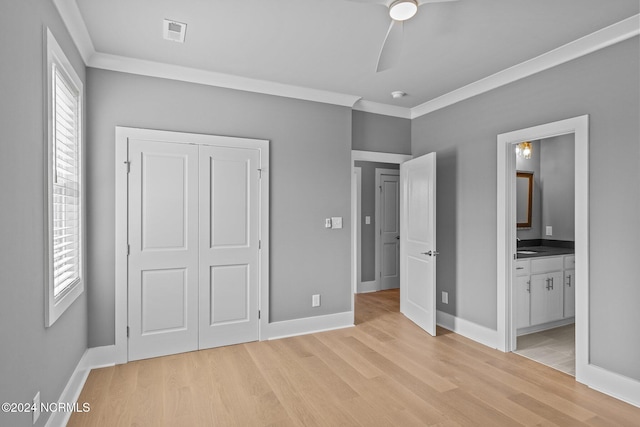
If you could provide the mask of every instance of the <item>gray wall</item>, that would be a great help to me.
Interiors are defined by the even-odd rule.
[[[437,289],[450,292],[450,305],[438,304],[438,309],[496,330],[496,206],[497,134],[585,114],[590,114],[590,291],[591,363],[640,381],[640,342],[637,331],[640,315],[637,304],[640,299],[640,265],[637,261],[637,245],[640,240],[640,224],[637,220],[640,204],[639,182],[640,132],[638,121],[640,114],[640,44],[637,37],[416,119],[412,123],[412,154],[416,156],[434,151],[438,154],[437,235],[441,255],[438,259]]]
[[[356,167],[361,167],[361,216],[360,220],[361,234],[361,281],[364,282],[375,280],[375,222],[376,214],[375,207],[376,181],[375,172],[377,168],[390,169],[399,170],[399,164],[380,163],[372,162],[358,161],[354,163]],[[371,216],[371,224],[365,224],[365,216]]]
[[[353,124],[352,131],[352,149],[356,150],[403,154],[411,154],[411,120],[353,110],[352,115]]]
[[[569,134],[540,140],[540,185],[542,196],[542,226],[541,231],[542,239],[574,241],[575,237],[575,151],[574,134]],[[552,236],[546,236],[546,226],[552,226]]]
[[[350,262],[350,187],[351,109],[316,103],[94,69],[88,69],[88,126],[90,131],[88,143],[89,185],[92,190],[89,200],[88,224],[90,237],[89,262],[91,285],[89,294],[90,346],[114,344],[114,130],[117,125],[134,127],[257,138],[270,140],[270,298],[271,322],[342,312],[350,310]],[[342,216],[344,228],[339,230],[324,229],[324,218]],[[311,309],[311,294],[322,294],[322,307]]]
[[[51,0],[0,1],[0,54],[4,59],[0,72],[0,189],[3,201],[0,212],[0,339],[0,402],[30,402],[40,389],[42,402],[56,402],[87,346],[87,315],[86,292],[49,328],[45,328],[44,306],[45,276],[44,249],[45,245],[44,224],[46,219],[45,200],[45,138],[46,132],[44,102],[45,96],[44,87],[46,64],[43,37],[44,27],[48,25],[83,81],[85,74],[84,66]],[[0,426],[32,426],[32,413],[12,414],[2,412],[0,416]],[[43,426],[48,418],[48,414],[41,414],[37,426]]]
[[[525,159],[521,157],[516,157],[516,171],[534,172],[534,178],[532,204],[532,228],[527,228],[517,229],[517,237],[523,240],[532,239],[541,239],[542,228],[541,227],[542,219],[540,183],[540,141],[531,141],[533,153],[530,159]]]

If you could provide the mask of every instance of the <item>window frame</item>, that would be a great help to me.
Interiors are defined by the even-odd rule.
[[[48,27],[47,27],[45,44],[46,48],[46,70],[44,74],[46,79],[44,86],[46,95],[46,116],[47,128],[45,152],[46,189],[45,200],[46,198],[45,245],[45,263],[46,267],[45,282],[45,326],[50,327],[84,291],[85,253],[84,208],[85,201],[84,188],[84,135],[83,122],[84,102],[83,83]],[[55,114],[54,101],[54,65],[77,93],[78,111],[77,117],[78,179],[78,238],[79,242],[78,265],[78,280],[60,293],[56,298],[54,294],[53,229],[54,162],[54,142],[55,138],[54,129]]]

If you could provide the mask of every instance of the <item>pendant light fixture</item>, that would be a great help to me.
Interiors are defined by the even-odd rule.
[[[525,141],[516,145],[516,155],[519,157],[526,159],[531,159],[532,153],[533,152],[531,142],[529,141]]]

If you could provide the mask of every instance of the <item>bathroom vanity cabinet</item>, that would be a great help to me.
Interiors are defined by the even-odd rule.
[[[566,324],[572,323],[575,315],[575,255],[560,255],[555,256],[520,259],[516,261],[516,275],[514,285],[514,307],[516,314],[516,326],[519,334],[528,333],[551,328]]]

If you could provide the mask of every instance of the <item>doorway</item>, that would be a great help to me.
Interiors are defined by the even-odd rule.
[[[116,333],[116,352],[127,361],[258,340],[260,336],[262,297],[266,297],[268,254],[268,185],[267,181],[268,141],[128,128],[116,128],[116,160],[122,163],[116,174],[116,222],[117,240],[126,239],[126,246],[116,250],[116,323],[126,322],[126,339],[123,343]]]
[[[514,145],[514,153],[516,160],[516,195],[515,199],[517,247],[513,288],[515,304],[511,309],[515,312],[516,326],[516,353],[575,377],[575,256],[574,251],[575,223],[575,149],[574,134],[570,133],[536,141],[526,141]]]
[[[436,313],[435,302],[436,277],[435,272],[435,257],[439,254],[436,250],[435,227],[436,187],[436,153],[429,153],[414,159],[409,156],[390,154],[352,151],[352,222],[353,226],[352,245],[352,296],[356,294],[360,270],[360,253],[358,244],[360,235],[360,217],[361,213],[359,209],[361,170],[355,167],[355,161],[369,161],[401,163],[399,184],[400,192],[400,214],[399,218],[400,238],[400,312],[428,333],[435,336]],[[352,299],[352,309],[354,309],[354,299]]]
[[[516,168],[514,150],[514,145],[526,141],[533,141],[562,135],[573,134],[575,139],[574,173],[575,191],[574,215],[575,245],[575,328],[576,380],[583,382],[584,371],[588,364],[588,314],[589,310],[588,297],[589,282],[588,267],[589,238],[588,215],[588,184],[589,180],[588,163],[588,116],[581,116],[498,135],[497,241],[498,245],[497,260],[498,283],[497,292],[499,349],[507,352],[516,350],[517,336],[517,326],[516,312],[513,308],[517,302],[515,288],[517,281],[517,262],[516,207]],[[554,270],[564,270],[565,266],[541,265],[537,267]],[[553,288],[551,277],[541,283]]]
[[[375,192],[376,166],[380,169],[389,169],[390,165],[395,170],[391,173],[399,172],[399,165],[412,158],[412,156],[399,154],[359,151],[353,150],[352,155],[352,271],[352,285],[353,293],[372,292],[380,289],[380,280],[379,261],[375,261],[380,257],[378,246],[380,233],[374,232],[377,228],[375,222],[378,215],[375,202],[377,198]],[[372,182],[370,195],[365,194],[362,183],[363,177],[363,165],[370,166],[370,177]],[[369,203],[365,202],[372,212],[363,211],[363,197],[371,199]],[[352,311],[355,303],[352,299]]]

